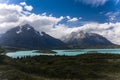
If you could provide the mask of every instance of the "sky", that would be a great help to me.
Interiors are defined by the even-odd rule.
[[[19,25],[29,24],[34,27],[34,28],[40,32],[43,31],[47,33],[56,38],[62,39],[63,36],[66,36],[72,32],[80,31],[82,30],[86,32],[96,33],[101,35],[105,37],[112,42],[116,44],[120,44],[120,4],[120,0],[0,0],[0,34],[4,33],[8,30]]]

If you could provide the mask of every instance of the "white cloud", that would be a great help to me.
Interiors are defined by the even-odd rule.
[[[0,14],[1,12],[4,16],[5,14],[3,13],[7,13],[7,15],[9,11],[10,13],[8,14],[12,13],[12,11],[16,12],[14,11],[19,12],[21,12],[23,9],[21,6],[12,4],[10,5],[3,3],[5,4],[0,4],[0,11],[1,9]]]
[[[28,10],[26,11],[30,11],[34,8],[33,7],[26,4],[26,2],[21,2],[20,5],[24,7],[24,9]]]
[[[46,16],[47,13],[45,11],[43,14],[42,12],[42,16]]]
[[[105,37],[114,43],[119,44],[120,44],[120,33],[119,35],[120,31],[120,23],[105,23],[101,24],[97,23],[88,23],[90,24],[86,24],[82,26],[80,30],[85,30],[83,31],[90,32],[97,33],[104,36]]]
[[[27,5],[26,2],[21,2],[20,5],[22,6],[26,6]]]
[[[60,37],[65,36],[71,33],[72,32],[81,31],[81,30],[86,32],[95,33],[99,34],[105,37],[112,42],[116,44],[119,44],[120,46],[120,23],[100,23],[102,24],[98,23],[94,23],[93,22],[89,23],[87,25],[87,23],[82,26],[70,28],[67,26],[63,24],[56,25],[58,26],[52,30],[51,29],[52,33],[51,31],[50,34],[57,38],[60,38],[62,41],[62,38]],[[55,33],[59,33],[60,34],[55,34]]]
[[[72,32],[77,31],[81,29],[81,27],[77,27],[71,28],[67,26],[64,24],[58,24],[58,26],[57,24],[55,28],[51,28],[50,32],[48,33],[51,35],[62,40],[62,37],[65,36],[66,36]]]
[[[9,29],[21,24],[31,24],[36,29],[40,31],[47,31],[49,34],[49,32],[54,25],[55,25],[63,19],[65,17],[60,16],[62,17],[56,18],[58,17],[53,17],[52,15],[48,15],[48,16],[44,14],[45,15],[41,14],[43,15],[38,14],[40,15],[33,14],[35,13],[28,12],[28,8],[27,10],[22,9],[24,8],[24,6],[28,5],[25,3],[21,3],[20,5],[8,4],[0,4],[0,31],[1,33],[7,31]],[[29,10],[31,10],[30,8]]]
[[[70,16],[66,16],[66,17],[68,20],[72,18]]]
[[[69,16],[67,16],[65,17],[69,20],[66,22],[74,22],[79,20],[80,19],[83,19],[81,18],[80,17],[79,19],[77,17],[70,18],[72,17]]]
[[[102,6],[103,5],[108,1],[110,0],[75,0],[75,1],[79,2],[77,1],[82,2],[87,5],[92,5],[94,7]]]
[[[31,6],[25,6],[24,8],[29,11],[30,11],[34,8]]]

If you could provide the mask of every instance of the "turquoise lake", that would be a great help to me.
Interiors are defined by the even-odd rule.
[[[105,53],[119,54],[120,54],[120,49],[73,49],[69,50],[52,50],[58,53],[56,54],[49,54],[39,53],[35,53],[35,50],[29,51],[24,51],[10,52],[5,54],[8,56],[14,58],[20,57],[31,56],[36,56],[43,55],[47,55],[51,56],[58,55],[63,56],[61,55],[71,56],[75,56],[81,54],[89,53],[92,52]]]

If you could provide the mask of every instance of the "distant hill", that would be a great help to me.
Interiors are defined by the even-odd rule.
[[[77,32],[73,32],[67,36],[65,38],[63,41],[68,44],[70,45],[79,46],[106,46],[115,45],[113,43],[108,40],[104,37],[98,34],[93,33],[89,33],[81,31]]]
[[[48,49],[57,48],[65,45],[63,42],[58,39],[55,38],[49,35],[44,32],[39,33],[39,32],[34,29],[33,27],[28,24],[22,26],[18,26],[9,30],[4,34],[0,37],[0,45],[3,46],[8,46],[21,48],[34,49]]]

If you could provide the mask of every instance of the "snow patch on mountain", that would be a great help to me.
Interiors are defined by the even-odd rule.
[[[22,27],[20,26],[18,31],[15,32],[18,34],[20,34],[22,31]]]

